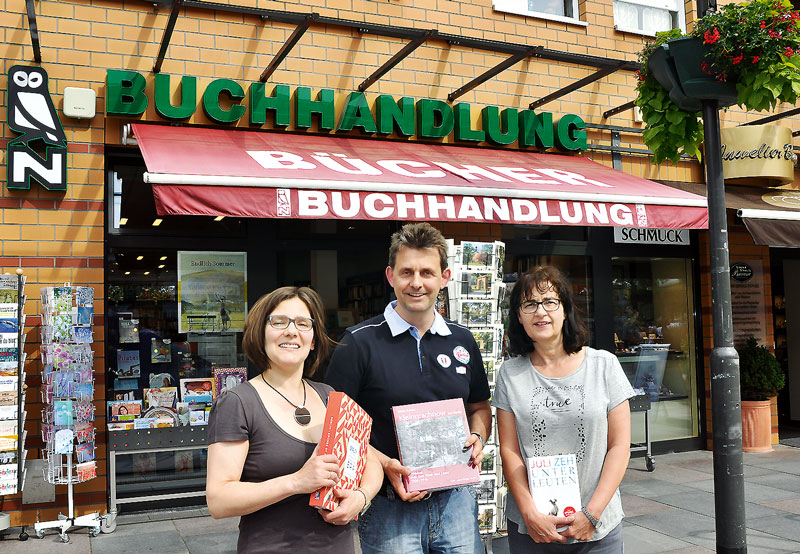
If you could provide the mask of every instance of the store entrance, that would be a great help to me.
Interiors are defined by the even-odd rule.
[[[796,249],[777,250],[771,248],[771,269],[773,300],[772,312],[774,320],[775,354],[787,377],[786,387],[778,394],[778,413],[779,435],[781,443],[800,446],[800,290],[790,285],[800,272],[800,252]]]

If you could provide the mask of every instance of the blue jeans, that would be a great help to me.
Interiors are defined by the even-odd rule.
[[[478,529],[477,493],[473,487],[465,486],[440,492],[425,500],[409,503],[396,498],[391,490],[387,496],[379,495],[375,497],[369,510],[359,518],[358,529],[363,554],[480,554],[484,552]]]

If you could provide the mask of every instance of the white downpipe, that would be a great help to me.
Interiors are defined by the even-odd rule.
[[[794,221],[800,221],[800,211],[787,211],[773,210],[751,209],[738,209],[737,214],[740,218],[757,219],[768,219]]]

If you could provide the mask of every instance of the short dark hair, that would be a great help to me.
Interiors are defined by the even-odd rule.
[[[566,352],[570,354],[579,352],[586,342],[588,335],[582,316],[576,308],[570,282],[561,271],[552,266],[539,266],[528,271],[521,276],[512,290],[509,303],[509,353],[513,355],[522,355],[529,354],[535,350],[534,343],[528,335],[519,320],[519,311],[522,303],[529,299],[534,288],[540,291],[544,291],[551,286],[558,295],[565,313],[565,321],[562,329],[563,345]]]
[[[315,348],[309,354],[304,363],[303,377],[311,377],[317,370],[321,362],[326,359],[332,342],[326,332],[324,318],[324,309],[322,301],[318,293],[311,288],[305,287],[286,286],[277,289],[261,297],[250,310],[245,321],[242,344],[245,354],[262,371],[269,369],[269,361],[265,349],[265,330],[268,317],[281,302],[294,298],[299,298],[307,307],[314,322],[313,328]]]
[[[438,250],[440,260],[441,270],[443,271],[448,268],[447,257],[447,244],[445,239],[440,231],[428,223],[424,222],[420,223],[410,223],[405,225],[398,231],[392,235],[390,244],[388,266],[394,268],[397,257],[401,248],[406,247],[417,249],[422,249],[433,248]]]

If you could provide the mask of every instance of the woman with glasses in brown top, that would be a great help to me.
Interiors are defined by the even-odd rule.
[[[335,486],[339,479],[339,468],[335,455],[317,455],[317,446],[321,436],[328,394],[332,389],[327,385],[307,380],[318,368],[327,355],[331,341],[325,333],[322,301],[316,292],[306,287],[282,287],[262,297],[251,309],[245,322],[243,345],[246,355],[261,371],[255,378],[219,396],[211,411],[208,433],[207,503],[213,518],[240,516],[238,552],[285,552],[300,546],[304,553],[354,553],[355,532],[350,522],[366,508],[382,482],[382,468],[370,452],[360,488],[338,491],[340,506],[332,512],[318,510],[309,506],[309,494],[324,486]]]

